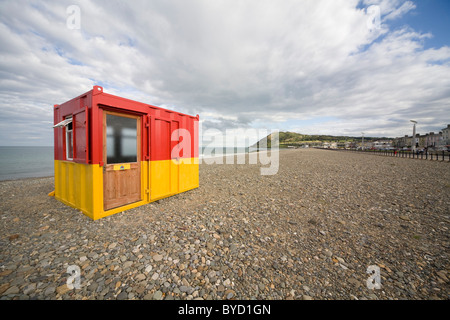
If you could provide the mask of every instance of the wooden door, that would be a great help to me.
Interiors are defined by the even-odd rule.
[[[136,116],[113,112],[103,111],[103,150],[104,172],[103,177],[104,211],[141,200],[140,144],[141,138],[141,124],[140,117]]]

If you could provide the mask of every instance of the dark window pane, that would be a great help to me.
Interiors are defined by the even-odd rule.
[[[73,135],[72,131],[68,131],[66,137],[67,135],[66,147],[67,145],[67,158],[69,159],[73,159]]]
[[[136,119],[107,114],[106,117],[107,126],[106,130],[107,148],[107,164],[118,163],[137,162],[137,123]]]
[[[73,158],[73,139],[72,122],[71,122],[67,124],[65,128],[66,136],[66,159],[68,160],[72,160]],[[71,119],[73,117],[69,116],[71,117],[67,117],[65,120]]]

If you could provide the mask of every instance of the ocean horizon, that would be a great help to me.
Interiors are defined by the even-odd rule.
[[[49,177],[54,176],[54,150],[53,146],[0,146],[0,181],[30,178]],[[256,151],[256,148],[242,147],[202,147],[200,149],[200,159],[204,158],[245,153]]]

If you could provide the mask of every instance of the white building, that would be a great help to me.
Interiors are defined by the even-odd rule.
[[[376,141],[372,143],[372,148],[379,150],[388,149],[390,149],[392,146],[391,141],[383,140],[379,140],[381,141]]]
[[[444,145],[450,145],[450,124],[448,124],[447,127],[441,130],[442,132],[442,141]]]

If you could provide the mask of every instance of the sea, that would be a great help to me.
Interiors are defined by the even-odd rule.
[[[0,181],[7,180],[13,180],[26,178],[45,177],[54,176],[54,147],[28,146],[0,146]]]
[[[54,176],[54,150],[52,146],[0,146],[0,181],[9,180],[14,180],[27,178],[46,177]],[[200,159],[224,155],[239,154],[255,151],[256,149],[245,147],[223,148],[214,148],[200,147]]]

